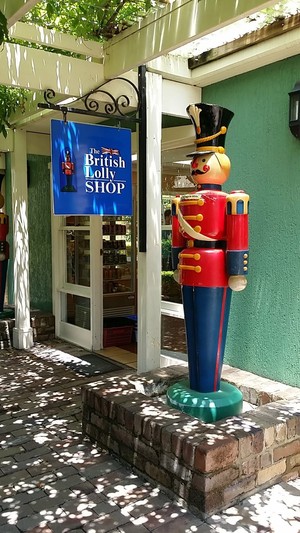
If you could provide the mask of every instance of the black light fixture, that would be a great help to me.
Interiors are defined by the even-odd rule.
[[[289,102],[289,126],[292,133],[296,138],[300,138],[300,81],[297,81],[293,89],[289,94],[290,99]]]

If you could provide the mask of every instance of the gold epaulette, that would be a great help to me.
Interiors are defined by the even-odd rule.
[[[172,208],[174,204],[175,208],[175,212],[177,216],[178,208],[180,201],[181,197],[179,196],[177,196],[172,199]],[[173,214],[174,214],[173,208],[172,210]]]
[[[244,214],[248,214],[249,212],[249,195],[247,194],[243,191],[234,191],[230,193],[229,193],[226,199],[227,209],[227,214],[235,215]]]

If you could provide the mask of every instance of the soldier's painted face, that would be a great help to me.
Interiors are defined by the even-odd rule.
[[[230,161],[228,157],[224,154],[214,153],[203,154],[199,153],[200,154],[194,157],[191,163],[191,173],[192,179],[195,184],[215,184],[222,185],[227,179],[229,175],[230,171]]]

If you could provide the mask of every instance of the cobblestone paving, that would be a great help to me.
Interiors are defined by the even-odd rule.
[[[81,437],[81,385],[95,381],[98,377],[86,377],[67,369],[59,360],[60,351],[78,355],[78,348],[57,341],[37,346],[30,350],[0,350],[0,533],[81,533],[145,533],[151,531],[158,533],[200,533],[249,532],[300,533],[300,485],[299,480],[279,484],[247,499],[239,505],[203,521],[175,503],[157,487],[144,480],[107,453],[95,447]]]

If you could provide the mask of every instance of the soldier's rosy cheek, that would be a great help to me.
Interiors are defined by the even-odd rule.
[[[210,170],[210,166],[209,165],[205,165],[204,164],[203,169],[204,172],[208,172]]]

